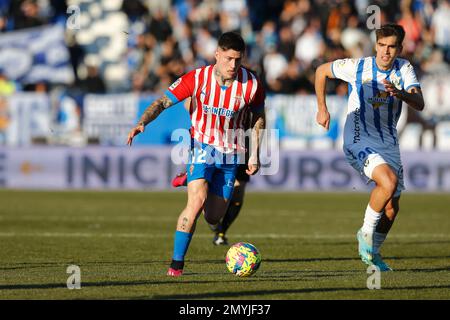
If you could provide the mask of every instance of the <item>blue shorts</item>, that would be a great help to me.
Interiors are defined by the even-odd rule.
[[[191,149],[191,155],[186,168],[187,176],[187,183],[199,179],[205,179],[208,183],[209,191],[218,196],[226,199],[230,199],[232,195],[238,166],[238,155],[234,154],[230,155],[224,154],[217,150],[213,146],[198,142],[194,140]]]

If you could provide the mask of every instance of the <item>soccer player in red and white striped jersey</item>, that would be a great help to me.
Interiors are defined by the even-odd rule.
[[[264,106],[264,94],[263,87],[254,74],[242,67],[235,68],[235,61],[230,67],[231,71],[225,70],[234,80],[227,86],[223,80],[219,80],[222,76],[215,66],[211,65],[196,69],[183,76],[173,83],[165,93],[174,103],[192,97],[189,110],[192,125],[191,130],[192,137],[199,142],[211,145],[225,152],[238,149],[245,149],[235,135],[235,129],[244,129],[244,123],[247,111],[253,111]],[[234,57],[224,54],[223,59],[232,61]]]
[[[265,95],[263,86],[254,74],[241,65],[245,52],[245,43],[238,33],[228,32],[221,35],[215,55],[216,63],[190,71],[175,81],[162,96],[150,105],[143,114],[137,126],[129,132],[127,144],[131,146],[134,136],[143,132],[146,125],[152,121],[165,109],[187,98],[191,98],[189,110],[191,120],[192,158],[187,167],[187,182],[188,200],[186,206],[179,216],[175,235],[172,262],[167,275],[172,276],[180,276],[183,272],[185,256],[192,238],[198,216],[203,210],[206,221],[212,225],[216,225],[225,214],[233,189],[239,159],[245,152],[245,119],[252,113],[252,125],[251,146],[249,153],[247,174],[252,175],[256,174],[260,167],[259,157],[260,133],[265,127],[265,118],[264,105]],[[232,163],[221,160],[229,159],[231,154]]]

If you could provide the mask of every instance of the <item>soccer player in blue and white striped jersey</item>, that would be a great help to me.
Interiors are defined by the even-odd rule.
[[[330,116],[326,103],[326,78],[336,78],[346,81],[349,86],[348,111],[344,131],[344,152],[351,166],[375,182],[365,213],[363,225],[357,234],[359,245],[359,254],[364,263],[378,266],[381,271],[393,270],[382,259],[379,251],[392,225],[399,210],[399,202],[401,191],[405,189],[403,181],[403,171],[396,127],[404,103],[419,111],[423,110],[424,102],[419,83],[416,77],[413,66],[407,60],[399,58],[405,33],[401,25],[387,24],[376,30],[376,56],[357,59],[341,59],[321,65],[316,71],[315,88],[318,104],[317,123],[329,130]]]

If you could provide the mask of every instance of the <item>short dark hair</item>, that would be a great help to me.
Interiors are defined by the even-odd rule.
[[[396,36],[397,40],[396,44],[398,45],[396,46],[401,46],[403,42],[405,36],[405,32],[402,26],[397,24],[390,23],[384,25],[380,28],[376,30],[376,39],[377,41],[381,38],[392,36]]]
[[[221,35],[218,41],[218,47],[225,51],[231,49],[239,52],[243,52],[246,50],[246,46],[244,41],[240,34],[239,34],[235,32],[226,32]]]

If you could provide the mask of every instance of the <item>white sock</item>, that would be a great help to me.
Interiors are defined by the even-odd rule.
[[[387,236],[387,234],[375,232],[374,234],[373,241],[374,253],[377,254],[379,253],[379,250],[381,246],[385,240]]]
[[[377,224],[381,217],[381,213],[375,211],[368,205],[365,212],[364,223],[361,229],[364,233],[373,234],[375,231]]]

